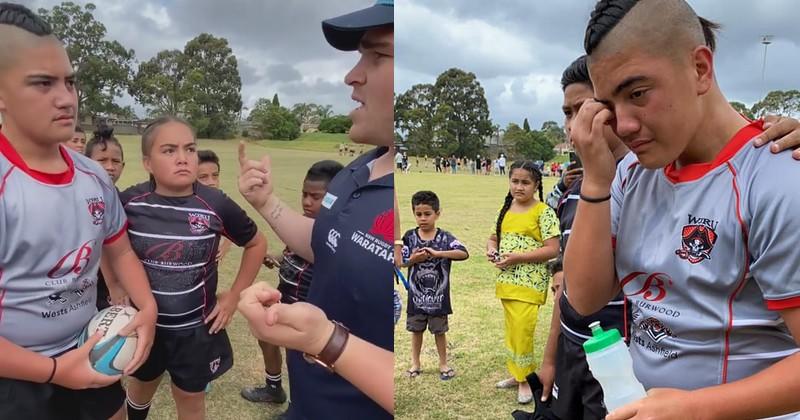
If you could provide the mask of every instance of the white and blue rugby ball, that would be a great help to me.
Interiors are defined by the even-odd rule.
[[[137,343],[137,338],[135,334],[127,337],[119,336],[119,332],[129,323],[138,312],[134,307],[116,305],[103,309],[94,315],[80,336],[79,345],[81,345],[97,331],[104,331],[104,336],[91,350],[89,356],[90,363],[95,370],[106,375],[121,375],[125,367],[133,358]]]

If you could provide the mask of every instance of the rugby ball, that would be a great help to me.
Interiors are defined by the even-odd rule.
[[[116,305],[103,309],[94,315],[84,330],[79,340],[79,345],[81,345],[98,330],[104,332],[104,337],[90,350],[89,359],[92,367],[97,371],[106,375],[120,375],[125,367],[133,358],[137,343],[137,338],[135,334],[127,337],[119,336],[119,332],[131,321],[138,311],[134,307]]]

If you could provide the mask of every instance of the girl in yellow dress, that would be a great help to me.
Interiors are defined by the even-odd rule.
[[[542,175],[532,161],[517,161],[511,167],[509,173],[509,190],[487,243],[487,257],[499,270],[496,282],[496,296],[501,300],[505,318],[505,346],[507,354],[507,367],[512,377],[497,383],[498,388],[518,388],[518,402],[522,404],[532,402],[532,391],[525,378],[537,368],[534,359],[534,334],[539,308],[546,301],[549,279],[546,263],[559,254],[559,224],[555,212],[543,202]],[[533,195],[538,190],[538,201]]]

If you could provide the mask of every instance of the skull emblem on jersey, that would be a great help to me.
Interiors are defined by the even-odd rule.
[[[207,215],[190,213],[188,217],[189,221],[189,226],[191,233],[196,234],[200,234],[205,233],[209,230],[210,226],[210,221]]]
[[[681,249],[676,250],[675,253],[679,258],[687,260],[692,264],[696,264],[706,259],[711,259],[710,254],[717,239],[717,235],[714,230],[706,225],[685,225],[682,230]]]
[[[104,216],[105,210],[105,203],[102,198],[92,198],[94,199],[87,200],[88,204],[88,209],[93,219],[93,224],[96,225],[102,224]]]
[[[675,337],[674,333],[665,325],[659,320],[653,317],[649,317],[640,323],[639,326],[640,329],[646,332],[649,337],[656,342],[659,342],[667,337]]]

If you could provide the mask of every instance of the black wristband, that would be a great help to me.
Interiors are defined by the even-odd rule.
[[[607,195],[608,196],[598,198],[588,197],[586,196],[581,193],[579,196],[581,200],[591,203],[601,203],[607,201],[611,199],[611,194]]]
[[[52,370],[50,375],[46,381],[47,384],[51,383],[54,378],[57,368],[57,360],[55,357],[51,357],[52,362],[53,360],[53,365]]]

